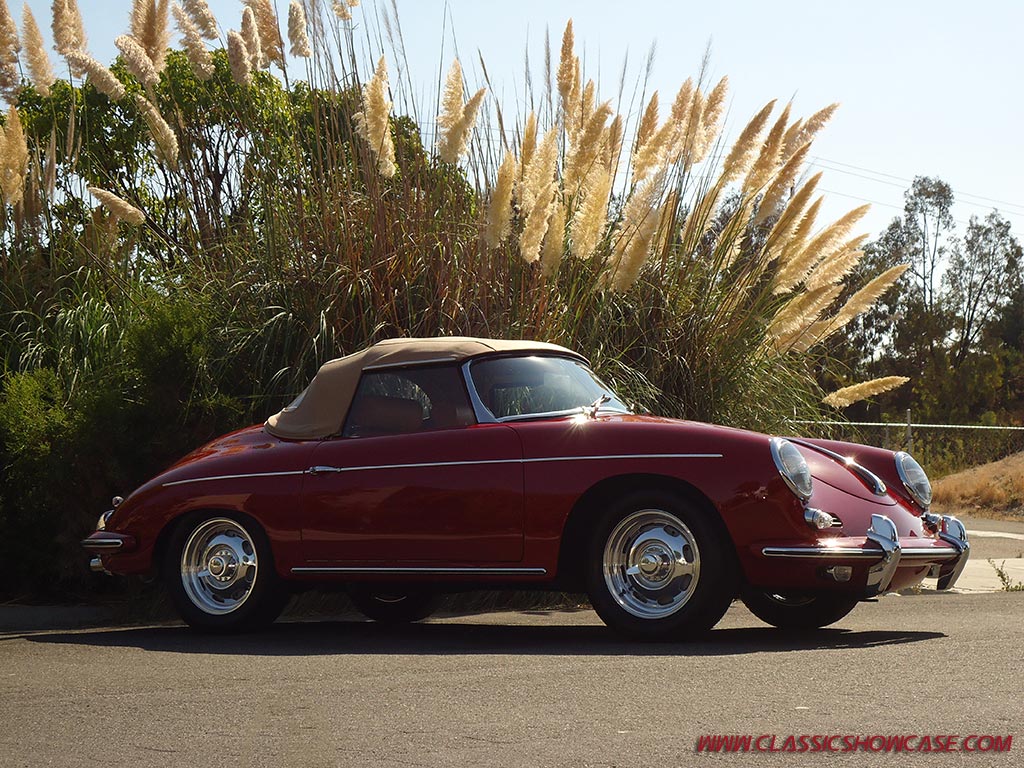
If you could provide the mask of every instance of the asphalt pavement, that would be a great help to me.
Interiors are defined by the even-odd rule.
[[[176,626],[0,634],[0,765],[7,766],[405,766],[515,766],[866,765],[1019,766],[1024,748],[1024,668],[1021,650],[1024,593],[1004,593],[893,595],[859,607],[835,628],[794,635],[768,629],[736,603],[716,630],[699,642],[663,644],[626,643],[611,634],[591,611],[493,613],[394,628],[354,620],[278,624],[264,632],[241,636],[207,636]],[[1012,735],[1016,740],[1009,753],[900,755],[865,753],[706,754],[695,751],[701,735],[775,735],[781,747],[787,735]]]

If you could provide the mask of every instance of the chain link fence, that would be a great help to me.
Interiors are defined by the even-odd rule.
[[[940,477],[971,467],[995,461],[1024,450],[1024,427],[1018,426],[935,424],[914,423],[908,410],[907,421],[900,422],[792,421],[793,431],[806,437],[842,440],[880,447],[895,451],[903,450],[913,454],[933,478]]]

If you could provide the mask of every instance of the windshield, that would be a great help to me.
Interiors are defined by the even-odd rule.
[[[586,365],[579,361],[566,358],[539,356],[522,357],[500,357],[474,361],[470,367],[472,382],[483,404],[496,419],[514,419],[560,415],[579,411],[583,408],[628,412],[628,407],[615,397],[610,388],[598,379]]]

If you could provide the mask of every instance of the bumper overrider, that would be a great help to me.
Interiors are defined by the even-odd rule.
[[[771,558],[783,558],[821,562],[837,581],[848,579],[850,570],[840,571],[847,563],[869,561],[863,597],[870,598],[888,590],[898,569],[902,566],[920,567],[931,566],[928,576],[938,578],[937,589],[944,590],[951,588],[960,576],[969,557],[968,535],[964,526],[955,516],[942,516],[936,539],[900,540],[895,524],[886,515],[872,514],[865,544],[851,546],[837,540],[833,543],[805,546],[771,546],[762,548],[762,555]]]

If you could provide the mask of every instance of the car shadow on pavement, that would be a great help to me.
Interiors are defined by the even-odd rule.
[[[447,655],[470,654],[632,656],[726,656],[739,654],[828,649],[850,649],[920,642],[947,637],[941,632],[881,630],[857,631],[833,627],[815,631],[785,632],[768,628],[722,628],[688,641],[648,643],[625,640],[601,625],[506,625],[451,622],[391,626],[361,621],[325,621],[317,622],[278,623],[262,631],[231,635],[202,634],[181,626],[93,630],[19,635],[30,642],[129,648],[161,652],[265,656],[370,655]]]

